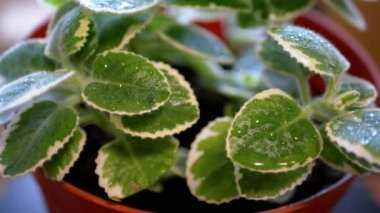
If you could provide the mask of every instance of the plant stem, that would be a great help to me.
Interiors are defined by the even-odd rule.
[[[296,77],[297,81],[301,98],[302,102],[304,106],[310,103],[311,98],[310,93],[310,88],[308,82],[308,77]]]

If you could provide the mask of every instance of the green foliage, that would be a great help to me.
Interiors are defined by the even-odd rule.
[[[288,22],[314,5],[316,0],[150,0],[136,1],[124,0],[110,1],[102,0],[44,0],[43,2],[59,7],[50,23],[46,39],[21,42],[0,55],[0,124],[6,123],[6,129],[0,139],[0,172],[6,176],[18,176],[42,167],[51,179],[61,181],[78,159],[87,139],[84,126],[95,126],[108,134],[112,141],[104,141],[96,159],[96,173],[99,177],[99,184],[111,199],[118,201],[146,189],[161,188],[161,180],[175,176],[186,178],[192,194],[202,201],[217,204],[240,198],[265,200],[277,197],[293,189],[304,181],[319,157],[332,167],[359,175],[380,171],[380,110],[368,108],[377,98],[376,89],[370,82],[348,75],[349,62],[329,41],[311,30],[283,23]],[[179,8],[184,17],[189,11],[218,13],[232,30],[247,35],[248,46],[224,42],[232,39],[220,37],[194,24],[181,24],[178,17],[170,16]],[[221,99],[225,103],[214,107],[223,107],[227,116],[211,122],[198,134],[189,151],[180,146],[174,136],[192,127],[201,116],[207,117],[207,111],[201,112],[195,94],[214,100]],[[360,28],[365,26],[363,20],[350,1],[324,1]],[[313,98],[307,81],[314,74],[322,75],[327,85],[326,94]],[[243,28],[264,26],[254,33]]]

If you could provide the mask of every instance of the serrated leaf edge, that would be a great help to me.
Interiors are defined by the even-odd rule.
[[[13,176],[9,175],[7,175],[3,173],[6,168],[6,166],[0,163],[0,176],[8,178],[12,178],[22,176],[32,171],[34,171],[39,167],[41,167],[44,163],[52,158],[54,154],[58,152],[69,140],[73,135],[76,129],[78,128],[79,124],[79,118],[77,114],[75,112],[76,116],[76,124],[71,133],[60,141],[56,141],[53,146],[52,146],[48,149],[47,156],[39,161],[35,166],[31,168],[26,170],[22,173]],[[3,152],[6,145],[6,141],[9,136],[18,126],[19,125],[14,125],[19,122],[21,118],[21,114],[28,110],[36,104],[34,104],[29,107],[28,106],[24,108],[18,112],[13,120],[8,124],[6,129],[2,133],[0,139],[0,157],[2,152]],[[74,113],[75,111],[74,110],[70,108]]]
[[[85,143],[87,139],[87,136],[83,129],[79,128],[78,129],[78,130],[81,135],[81,139],[80,139],[77,152],[74,154],[70,162],[63,168],[59,168],[59,171],[56,177],[54,177],[48,176],[48,177],[57,181],[62,181],[65,175],[69,173],[70,169],[72,168],[79,157],[84,147]],[[54,156],[55,155],[51,156],[54,157]]]
[[[326,132],[329,139],[347,152],[353,154],[359,158],[361,158],[371,164],[375,164],[380,165],[380,159],[377,159],[373,157],[371,153],[370,153],[359,144],[352,144],[348,141],[342,138],[335,136],[332,131],[331,126],[332,121],[330,121],[330,122],[326,124]],[[370,109],[373,110],[380,111],[380,109]],[[363,111],[370,110],[368,109],[364,109]]]
[[[235,171],[234,169],[235,177],[235,181],[237,185],[237,188],[241,197],[242,197],[249,200],[258,200],[256,201],[264,200],[273,199],[279,196],[283,195],[287,192],[293,189],[297,186],[303,183],[309,175],[310,175],[315,164],[314,162],[311,162],[308,164],[304,166],[307,166],[307,171],[293,183],[289,186],[284,188],[277,194],[272,196],[254,197],[249,197],[241,192],[241,187],[240,189],[239,181],[242,177],[241,173],[238,172],[240,172],[240,168],[238,165],[234,164],[235,166]]]
[[[234,197],[224,199],[220,201],[208,200],[206,197],[197,195],[197,190],[200,184],[201,180],[196,180],[194,176],[191,172],[191,167],[204,153],[196,149],[198,147],[199,143],[210,137],[213,137],[218,135],[218,133],[210,130],[210,127],[219,122],[225,122],[230,121],[233,119],[229,117],[221,117],[223,118],[218,118],[208,123],[195,138],[194,142],[192,142],[187,161],[186,162],[186,170],[185,170],[187,185],[189,187],[191,194],[193,194],[199,201],[203,201],[212,204],[220,204],[232,201],[233,200],[239,198],[239,196],[238,195]]]
[[[190,85],[178,71],[170,66],[170,65],[159,62],[153,63],[158,70],[164,69],[168,71],[168,74],[176,78],[181,86],[185,87],[189,92],[190,99],[190,104],[196,107],[198,113],[198,117],[193,120],[178,124],[172,129],[164,128],[161,130],[153,132],[141,131],[142,132],[132,130],[122,124],[120,116],[111,115],[111,120],[115,125],[119,129],[128,134],[139,137],[144,138],[152,138],[150,139],[161,138],[167,136],[176,134],[181,132],[191,127],[195,123],[196,123],[199,118],[199,104]]]

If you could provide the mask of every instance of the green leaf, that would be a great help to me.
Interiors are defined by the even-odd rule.
[[[114,51],[107,51],[97,57],[94,65],[93,80],[85,88],[82,95],[86,103],[97,109],[119,115],[135,115],[147,113],[157,109],[165,104],[171,94],[169,85],[163,73],[155,67],[153,63],[149,62],[146,58],[128,52]]]
[[[234,1],[228,0],[164,0],[164,3],[168,6],[192,7],[199,8],[219,9],[228,10],[245,10],[247,9],[247,5],[244,0],[232,0]]]
[[[322,133],[324,141],[323,151],[322,152],[321,157],[324,162],[334,168],[341,171],[348,172],[359,175],[363,175],[368,173],[368,170],[364,167],[361,166],[350,158],[344,151],[335,144],[330,141],[325,132],[324,130]]]
[[[131,135],[146,138],[154,138],[163,137],[179,133],[191,127],[199,118],[199,105],[193,92],[189,84],[179,72],[168,65],[161,63],[154,63],[155,67],[163,73],[168,81],[172,94],[169,99],[164,105],[157,110],[147,114],[130,116],[123,116],[111,115],[111,121],[115,124],[117,128],[121,129],[122,131]]]
[[[277,42],[270,38],[269,38],[262,42],[258,48],[258,54],[261,58],[264,63],[271,69],[276,71],[281,72],[303,78],[311,75],[310,71],[300,64],[294,59],[290,55],[290,54],[283,49]]]
[[[239,23],[241,27],[255,27],[268,24],[268,22],[280,22],[292,19],[303,13],[314,5],[316,1],[314,0],[294,0],[290,1],[278,0],[248,0],[251,4],[251,8],[249,12],[240,12],[238,17]]]
[[[86,140],[86,133],[81,129],[77,129],[73,135],[70,139],[58,153],[54,154],[52,158],[43,165],[44,170],[46,175],[51,179],[59,181],[62,181],[64,177],[69,171],[79,157],[82,150],[83,150]]]
[[[241,196],[247,199],[254,200],[266,200],[275,198],[282,195],[291,190],[302,183],[308,176],[311,172],[314,165],[314,162],[307,165],[299,168],[293,171],[284,172],[280,173],[264,173],[256,172],[236,166],[235,172],[235,176],[237,177],[238,188]]]
[[[45,161],[49,160],[52,156],[68,142],[78,125],[78,118],[75,112],[71,109],[49,101],[46,101],[35,104],[18,115],[11,123],[5,133],[1,136],[0,161],[0,170],[3,175],[8,176],[15,176],[22,175],[42,165]]]
[[[90,24],[91,22],[87,14],[84,9],[80,7],[76,7],[64,15],[58,22],[55,26],[51,33],[49,37],[48,43],[45,50],[45,54],[49,57],[57,61],[63,62],[67,62],[68,58],[75,53],[82,49],[86,42],[90,29]]]
[[[178,143],[174,138],[169,137],[154,140],[134,138],[126,136],[125,138],[114,141],[102,147],[96,159],[97,166],[95,171],[99,178],[99,185],[104,188],[109,198],[113,200],[119,201],[124,198],[136,193],[156,183],[163,174],[170,169],[174,161]]]
[[[159,33],[160,38],[177,49],[185,53],[201,58],[228,64],[232,63],[235,59],[232,53],[222,41],[217,37],[204,29],[194,26],[190,26],[174,25],[163,31]]]
[[[30,40],[17,44],[3,53],[0,58],[0,76],[4,78],[5,80],[10,81],[14,80],[20,77],[34,72],[43,70],[48,71],[52,71],[56,69],[57,65],[52,61],[45,56],[44,57],[45,41],[43,40]]]
[[[69,0],[71,1],[69,1],[58,8],[58,10],[54,13],[54,17],[52,19],[49,23],[48,28],[48,35],[50,35],[52,30],[53,30],[56,25],[61,19],[63,17],[69,12],[75,8],[78,8],[79,4],[77,2],[73,1]]]
[[[152,7],[158,4],[161,0],[115,0],[111,1],[107,0],[108,1],[92,0],[78,0],[80,4],[89,9],[96,12],[103,12],[115,14],[127,14],[136,13],[140,11],[147,10]]]
[[[375,87],[369,82],[363,79],[353,76],[347,74],[343,76],[340,84],[338,94],[342,94],[351,91],[356,91],[359,93],[359,97],[357,101],[351,106],[355,107],[365,107],[369,105],[375,101],[377,96],[377,91]]]
[[[328,41],[320,35],[307,29],[290,25],[271,28],[268,32],[269,36],[277,42],[285,51],[289,53],[292,58],[296,59],[298,63],[300,63],[310,70],[321,75],[333,77],[347,71],[350,65],[346,58]]]
[[[356,103],[359,99],[360,97],[360,93],[354,90],[350,90],[352,91],[347,91],[342,93],[336,97],[334,101],[334,105],[339,109],[345,109],[351,106]]]
[[[49,5],[49,6],[58,7],[71,0],[37,0],[37,2],[38,2]]]
[[[59,84],[73,75],[74,73],[73,71],[69,72],[70,71],[48,72],[43,71],[41,72],[37,72],[27,75],[7,84],[0,86],[0,113],[2,113],[20,106],[28,102],[34,98],[44,93],[55,86]]]
[[[188,186],[192,194],[199,199],[208,203],[220,204],[221,203],[228,202],[239,197],[239,194],[235,180],[234,169],[233,163],[227,158],[227,154],[225,149],[227,132],[231,122],[231,118],[219,118],[207,125],[197,136],[195,140],[192,144],[187,162],[187,168],[186,173]]]
[[[127,16],[123,16],[110,14],[95,14],[94,17],[99,39],[98,47],[97,51],[98,53],[115,48],[120,50],[137,34],[144,29],[147,25],[150,17],[146,14],[139,14],[141,13]]]
[[[299,105],[285,93],[277,89],[269,89],[256,95],[245,104],[236,115],[229,130],[227,141],[227,152],[232,161],[240,166],[254,171],[275,173],[288,171],[303,167],[317,158],[322,150],[322,140],[318,130],[308,118],[307,112],[303,112]]]
[[[367,26],[365,19],[358,8],[355,5],[352,0],[323,0],[323,2],[334,10],[345,19],[354,26],[363,31],[366,30]]]
[[[376,165],[380,165],[380,109],[361,109],[348,114],[345,114],[337,117],[328,123],[327,122],[326,129],[327,135],[331,141],[335,143],[342,148],[347,152],[354,154],[358,158],[362,158],[368,163]]]

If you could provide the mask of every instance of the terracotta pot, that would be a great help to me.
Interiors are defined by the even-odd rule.
[[[53,213],[68,212],[90,212],[94,213],[111,212],[123,212],[138,213],[147,211],[131,208],[114,202],[108,201],[86,192],[66,182],[57,182],[46,179],[41,169],[34,174],[36,179],[40,185],[45,196],[49,210]],[[365,78],[374,83],[377,88],[380,88],[380,74],[374,63],[363,48],[343,29],[334,22],[322,14],[316,11],[312,11],[307,14],[297,19],[296,24],[310,28],[322,34],[339,48],[351,63],[350,72],[358,76]],[[312,196],[301,201],[270,210],[269,212],[329,212],[339,200],[354,179],[352,175],[346,175],[336,183]],[[30,37],[44,37],[46,29],[46,24],[34,32]],[[219,24],[216,31],[219,32]]]

